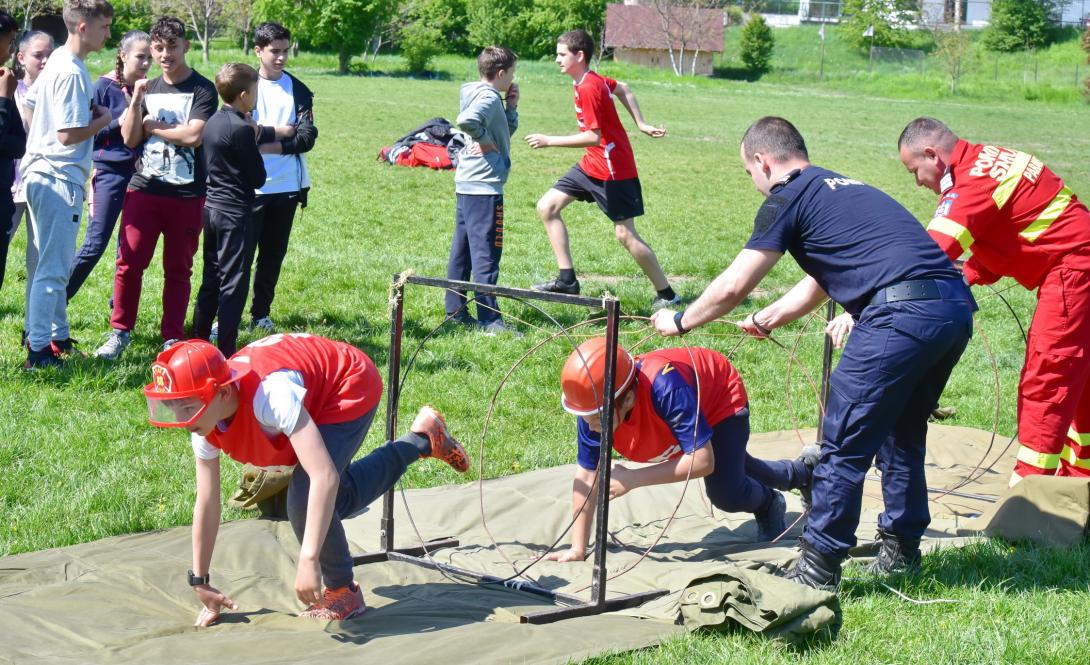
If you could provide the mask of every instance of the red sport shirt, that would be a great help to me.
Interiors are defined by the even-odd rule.
[[[619,118],[611,96],[617,85],[617,81],[588,70],[579,82],[574,83],[574,104],[580,131],[598,130],[602,133],[598,145],[587,147],[579,166],[588,176],[601,180],[622,180],[638,178],[634,155],[627,134]]]
[[[1090,269],[1090,213],[1058,176],[1030,154],[997,146],[977,145],[959,139],[951,155],[949,167],[941,182],[941,200],[927,230],[952,260],[968,249],[973,254],[965,264],[964,273],[970,284],[989,284],[1004,276],[1011,276],[1026,288],[1038,288],[1049,270],[1067,255]]]

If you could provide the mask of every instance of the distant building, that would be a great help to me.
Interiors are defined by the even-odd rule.
[[[613,50],[614,60],[648,66],[674,70],[684,74],[711,75],[713,54],[722,52],[724,48],[724,34],[725,12],[720,9],[698,9],[674,6],[663,9],[664,15],[654,6],[625,3],[607,5],[604,46]]]

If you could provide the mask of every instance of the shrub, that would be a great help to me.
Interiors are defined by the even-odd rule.
[[[747,69],[753,72],[763,72],[768,71],[774,47],[774,40],[771,29],[767,24],[762,16],[758,14],[751,14],[741,32],[740,45],[740,56]]]
[[[1007,52],[1025,49],[1035,49],[1047,45],[1051,40],[1053,31],[1049,19],[1055,8],[1053,0],[993,0],[989,27],[985,30],[982,39],[984,46],[990,50]]]

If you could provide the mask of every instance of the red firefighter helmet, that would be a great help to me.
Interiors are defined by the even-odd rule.
[[[587,416],[598,412],[603,403],[606,359],[606,341],[604,337],[595,337],[584,342],[570,354],[564,365],[561,375],[562,399],[562,407],[570,413],[580,416]],[[635,363],[633,357],[618,344],[615,362],[615,397],[619,397],[630,385],[635,375]]]
[[[152,366],[152,382],[144,386],[144,394],[147,400],[150,424],[162,427],[189,427],[201,417],[211,403],[218,389],[242,379],[246,372],[230,366],[221,352],[214,345],[202,340],[189,340],[177,343],[159,354]]]

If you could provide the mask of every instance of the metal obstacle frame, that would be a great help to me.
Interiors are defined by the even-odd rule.
[[[520,616],[520,623],[542,624],[630,608],[667,594],[669,590],[659,589],[607,598],[607,556],[609,501],[611,470],[615,381],[615,363],[621,312],[619,300],[612,296],[598,298],[543,292],[453,280],[394,274],[390,302],[391,325],[388,364],[386,431],[387,441],[396,439],[400,390],[405,284],[473,292],[478,296],[486,294],[524,300],[534,300],[572,305],[605,312],[607,350],[602,401],[602,432],[595,503],[595,545],[593,553],[593,575],[589,599],[543,587],[525,580],[505,578],[468,570],[435,561],[428,554],[436,549],[459,546],[456,538],[436,539],[415,547],[395,548],[394,510],[395,491],[392,487],[384,496],[379,536],[381,550],[352,557],[354,565],[388,561],[405,562],[475,580],[480,584],[493,584],[543,597],[558,606],[552,609],[526,613]]]

